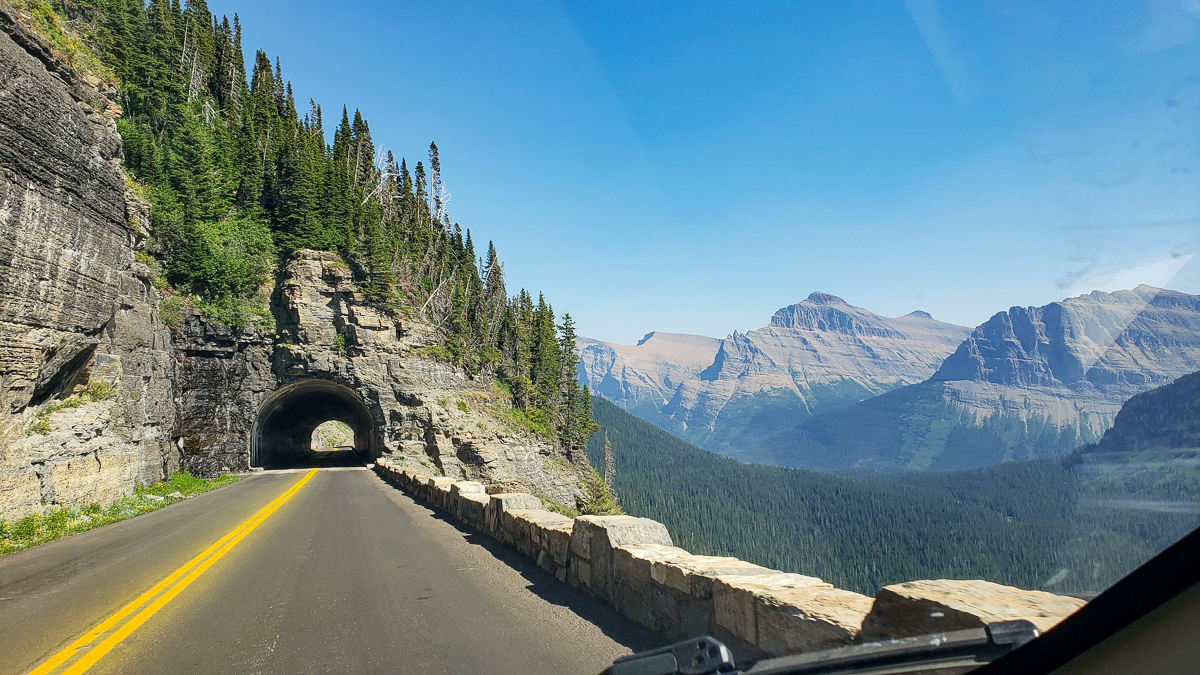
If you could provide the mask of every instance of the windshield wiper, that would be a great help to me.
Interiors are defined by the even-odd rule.
[[[969,672],[1006,654],[1037,637],[1039,632],[1031,622],[1020,620],[993,623],[983,628],[967,629],[924,636],[873,642],[790,656],[761,660],[745,671],[737,669],[729,648],[708,635],[622,658],[605,671],[605,675],[707,675],[721,673],[752,675],[810,675],[842,673],[885,675],[892,673],[916,674],[935,671],[940,675]]]

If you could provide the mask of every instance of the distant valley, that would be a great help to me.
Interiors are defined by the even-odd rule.
[[[740,463],[700,450],[596,397],[593,411],[602,431],[592,437],[588,451],[594,465],[601,464],[606,439],[615,455],[615,490],[624,508],[633,514],[662,520],[689,550],[715,555],[730,555],[789,571],[816,575],[841,587],[863,591],[910,578],[980,578],[1090,598],[1200,524],[1200,372],[1136,396],[1126,403],[1099,443],[1080,448],[1061,458],[1025,460],[965,471],[875,473],[873,478],[833,476],[795,469]]]
[[[1060,456],[1083,444],[1098,441],[1128,398],[1200,369],[1200,297],[1143,286],[1128,291],[1096,292],[1040,307],[1015,307],[997,314],[974,330],[939,322],[921,311],[897,318],[882,317],[822,292],[778,311],[767,327],[721,339],[654,333],[637,346],[614,345],[586,339],[580,341],[580,377],[593,391],[632,413],[699,446],[741,460],[826,471],[973,468],[1007,461]]]

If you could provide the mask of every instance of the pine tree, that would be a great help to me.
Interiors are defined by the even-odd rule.
[[[584,515],[622,515],[624,512],[616,502],[612,494],[604,480],[594,468],[588,467],[587,473],[584,478],[582,495],[578,497],[576,505],[579,512]]]
[[[430,173],[430,195],[431,199],[430,210],[433,221],[439,224],[444,223],[444,205],[442,201],[442,194],[441,165],[436,144],[431,142],[429,149]]]
[[[603,447],[603,478],[606,485],[613,494],[613,498],[615,502],[619,502],[613,487],[616,475],[616,465],[612,447],[607,430],[604,432]]]
[[[432,220],[429,216],[429,211],[427,207],[426,200],[429,194],[426,190],[426,174],[422,163],[418,161],[414,174],[414,198],[418,216],[417,219],[418,224],[423,223],[433,225]]]

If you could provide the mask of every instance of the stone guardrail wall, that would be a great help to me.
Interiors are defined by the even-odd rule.
[[[929,580],[896,584],[880,589],[874,598],[837,588],[817,578],[778,571],[733,558],[696,555],[674,546],[665,525],[649,519],[630,516],[581,516],[572,518],[544,509],[539,497],[525,493],[491,493],[483,483],[426,475],[415,470],[390,466],[383,460],[374,469],[383,479],[524,555],[559,580],[599,598],[630,619],[672,641],[709,634],[728,644],[740,658],[758,658],[825,649],[867,640],[907,637],[982,626],[995,621],[1027,619],[1043,632],[1085,604],[1082,600],[982,581]]]

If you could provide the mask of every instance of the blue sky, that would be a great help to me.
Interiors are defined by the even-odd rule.
[[[922,309],[941,319],[971,326],[1012,305],[1040,305],[1092,288],[1147,282],[1200,294],[1200,154],[1200,0],[1064,2],[1029,0],[846,2],[392,2],[212,2],[214,13],[240,13],[248,58],[257,47],[280,59],[299,100],[314,98],[331,118],[343,103],[362,110],[378,143],[415,163],[436,140],[455,218],[480,241],[496,240],[511,289],[543,290],[558,311],[573,314],[582,335],[629,344],[651,329],[722,336],[763,326],[775,310],[820,289],[887,316]]]

